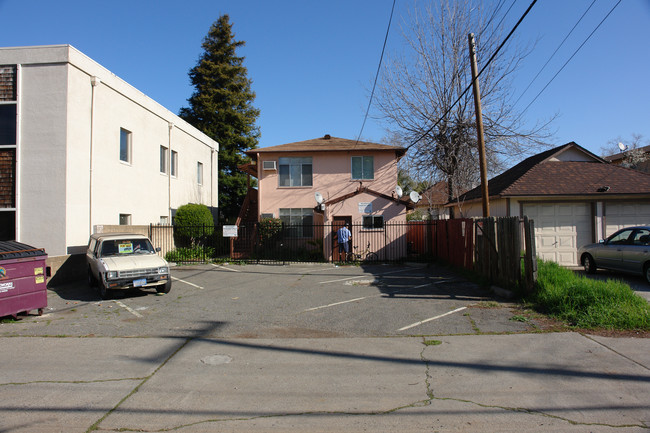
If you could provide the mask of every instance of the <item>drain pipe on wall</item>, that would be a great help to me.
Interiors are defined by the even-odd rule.
[[[93,233],[93,156],[94,134],[95,103],[95,88],[102,82],[97,76],[91,76],[91,101],[90,124],[90,138],[89,161],[89,235]]]
[[[174,125],[172,122],[168,122],[168,158],[167,160],[168,168],[167,167],[168,172],[168,224],[172,224],[171,217],[171,185],[172,157],[172,132]]]

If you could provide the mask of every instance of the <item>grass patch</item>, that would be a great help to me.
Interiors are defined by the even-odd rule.
[[[422,343],[426,346],[434,346],[441,345],[442,343],[442,341],[438,340],[426,340]]]
[[[528,300],[536,310],[555,318],[566,322],[575,327],[586,329],[592,329],[601,328],[613,330],[650,330],[650,304],[644,299],[635,294],[633,290],[625,283],[613,280],[604,281],[591,279],[574,274],[571,270],[564,268],[553,262],[538,260],[538,277],[536,293]]]

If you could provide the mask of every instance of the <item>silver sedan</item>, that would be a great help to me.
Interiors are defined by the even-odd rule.
[[[623,228],[606,239],[596,244],[585,245],[579,249],[578,255],[586,273],[593,273],[599,268],[645,276],[646,281],[650,283],[650,226],[645,226]]]

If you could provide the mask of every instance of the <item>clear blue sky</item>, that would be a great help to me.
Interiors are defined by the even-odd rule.
[[[238,53],[243,56],[257,97],[253,104],[262,111],[258,121],[262,135],[260,143],[262,147],[315,138],[325,134],[354,139],[359,134],[380,55],[393,0],[230,0],[188,0],[184,2],[164,0],[61,1],[41,0],[0,0],[0,46],[70,44],[176,114],[192,93],[187,72],[195,65],[202,50],[201,43],[211,24],[222,14],[230,15],[236,38],[247,43]],[[650,0],[623,0],[601,27],[526,113],[526,120],[532,123],[558,113],[554,145],[574,141],[597,154],[606,142],[619,136],[625,139],[637,132],[650,140],[650,89],[647,76],[650,66],[647,32],[650,22]],[[592,0],[540,0],[516,33],[520,42],[538,41],[537,46],[515,77],[513,92],[518,97],[588,6]],[[615,4],[617,0],[598,0],[580,26],[518,104],[524,109]],[[402,48],[400,27],[411,4],[411,0],[398,0],[387,49],[389,53]],[[383,124],[370,118],[361,137],[368,141],[381,141],[385,134]],[[506,20],[509,29],[528,6],[531,0],[517,0]]]

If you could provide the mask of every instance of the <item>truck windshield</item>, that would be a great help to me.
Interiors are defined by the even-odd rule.
[[[120,239],[118,240],[107,240],[102,243],[100,254],[100,257],[117,256],[136,254],[150,254],[155,252],[153,247],[148,239]]]

